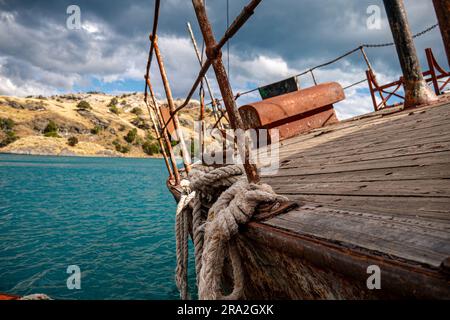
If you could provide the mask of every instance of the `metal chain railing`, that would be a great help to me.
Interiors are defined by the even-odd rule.
[[[365,48],[379,48],[392,46],[395,44],[392,42],[388,43],[374,44],[363,44],[358,47],[351,50],[334,59],[324,63],[311,68],[307,70],[289,77],[289,78],[293,77],[297,78],[304,75],[311,73],[314,77],[313,71],[320,68],[330,65],[352,54]],[[437,23],[433,25],[414,35],[413,36],[414,39],[419,37],[435,29],[438,25]],[[260,87],[258,87],[242,92],[238,92],[235,96],[235,100],[245,95],[258,91]],[[363,79],[347,86],[342,89],[346,90],[349,89],[366,81],[368,79]],[[211,102],[205,105],[210,105],[213,103]],[[222,101],[221,99],[215,100]],[[312,79],[316,80],[315,77]]]
[[[378,48],[385,47],[394,46],[394,43],[392,42],[388,42],[390,43],[374,44],[363,44],[362,47],[369,48]],[[414,35],[413,34],[413,39],[417,38],[431,31],[437,27],[438,25],[438,23],[436,23],[428,28]]]

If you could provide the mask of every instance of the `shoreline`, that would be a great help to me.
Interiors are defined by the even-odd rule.
[[[140,157],[136,156],[118,156],[96,155],[65,155],[38,153],[33,154],[27,153],[19,153],[0,151],[0,155],[8,155],[25,156],[46,157],[50,157],[71,158],[95,158],[122,159],[122,158],[127,159],[163,159],[162,155],[156,156],[144,156]]]

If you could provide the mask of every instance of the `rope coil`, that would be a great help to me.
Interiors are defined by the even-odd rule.
[[[195,264],[197,279],[199,300],[235,300],[243,297],[244,283],[244,273],[241,260],[235,239],[241,225],[248,223],[253,216],[258,205],[264,203],[287,202],[287,198],[276,194],[269,185],[248,183],[243,176],[243,170],[241,166],[234,165],[216,168],[197,166],[193,169],[189,177],[191,181],[183,180],[183,193],[178,206],[176,224],[177,254],[177,285],[180,291],[182,299],[187,299],[187,237],[188,233],[187,224],[182,217],[186,217],[188,210],[189,204],[193,199],[192,220],[192,235],[195,252]],[[233,276],[233,291],[227,295],[222,292],[222,279],[225,257],[229,258],[231,264]],[[202,212],[202,202],[214,193],[225,189],[213,204],[205,218]]]

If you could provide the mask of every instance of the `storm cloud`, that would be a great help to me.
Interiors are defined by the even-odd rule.
[[[102,0],[78,1],[53,0],[49,1],[0,0],[0,95],[14,95],[51,94],[75,91],[99,90],[108,92],[141,91],[149,44],[148,38],[153,18],[153,0],[111,1]],[[246,25],[230,42],[230,70],[232,87],[236,92],[277,81],[329,60],[363,43],[380,43],[392,41],[381,0],[264,0]],[[186,22],[190,21],[199,42],[201,37],[190,0],[162,0],[159,30],[160,44],[174,95],[181,98],[185,96],[198,72],[199,67],[186,31]],[[316,71],[318,82],[337,81],[345,86],[364,78],[366,66],[360,54],[354,54],[336,64]],[[399,78],[400,70],[394,47],[369,49],[367,53],[381,82]],[[405,0],[412,31],[416,33],[436,23],[436,19],[431,0]],[[347,99],[337,106],[340,119],[370,111],[371,103],[367,95],[366,83],[346,91]],[[415,40],[423,67],[427,64],[423,50],[429,46],[433,49],[438,60],[446,67],[443,47],[438,28]],[[226,29],[226,0],[208,0],[206,6],[218,39]],[[66,28],[67,6],[77,4],[81,10],[82,30],[70,30]],[[381,9],[381,28],[374,30],[367,29],[367,8],[371,5],[378,5]],[[243,0],[230,0],[230,19],[234,18],[247,2]],[[163,92],[157,69],[151,68],[156,90],[161,97]],[[301,87],[312,85],[311,77],[300,77]],[[242,98],[241,103],[260,98],[254,94]],[[217,87],[214,83],[214,89],[219,96]]]

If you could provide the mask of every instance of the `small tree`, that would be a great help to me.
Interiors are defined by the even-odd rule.
[[[68,140],[68,145],[73,147],[78,144],[79,141],[77,137],[73,136],[71,137],[69,137]]]
[[[142,146],[143,151],[148,155],[153,156],[151,155],[157,154],[161,152],[160,147],[155,141],[148,140],[144,142]]]
[[[0,129],[5,131],[9,131],[13,129],[15,125],[15,123],[12,119],[8,118],[0,118]]]
[[[115,96],[114,99],[113,97],[108,105],[108,107],[116,106],[118,104],[118,100]]]
[[[137,130],[138,129],[134,128],[128,132],[126,136],[124,136],[125,141],[127,141],[129,143],[133,143],[135,140],[137,136]]]
[[[126,145],[121,145],[120,141],[117,139],[113,141],[113,145],[115,146],[116,151],[123,153],[128,153],[130,151],[130,147]]]
[[[6,137],[2,140],[0,140],[0,148],[2,148],[10,144],[19,139],[16,135],[14,131],[7,131],[6,133]]]
[[[132,113],[138,116],[142,115],[143,113],[142,109],[138,107],[134,107],[131,111],[131,113]]]
[[[81,101],[77,104],[77,109],[82,110],[91,110],[92,108],[90,104],[86,101],[83,100]]]
[[[99,134],[102,129],[102,127],[98,125],[95,126],[95,127],[91,129],[91,134],[95,135]]]
[[[116,105],[113,105],[109,107],[110,112],[111,112],[117,115],[120,114],[120,111]]]
[[[54,121],[50,120],[44,130],[44,136],[47,137],[52,137],[57,138],[61,137],[58,135],[58,126]]]

